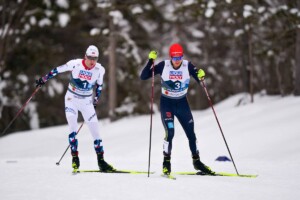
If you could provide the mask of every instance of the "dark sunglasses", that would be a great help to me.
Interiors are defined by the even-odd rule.
[[[87,59],[97,61],[98,59],[98,57],[87,56],[86,55]]]
[[[178,56],[180,57],[172,57],[171,59],[174,61],[178,61],[182,60],[183,56]]]

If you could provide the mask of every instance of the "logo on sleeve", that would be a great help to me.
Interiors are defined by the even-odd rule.
[[[92,73],[87,71],[81,70],[80,71],[78,77],[82,79],[89,80],[91,80],[92,74]]]
[[[172,79],[175,80],[173,79],[177,80],[180,79],[181,81],[182,77],[182,73],[183,75],[182,71],[170,71],[169,74],[169,79],[172,80]]]

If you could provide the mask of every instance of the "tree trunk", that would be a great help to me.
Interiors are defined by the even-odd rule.
[[[248,33],[248,44],[249,66],[249,90],[251,98],[251,103],[255,102],[254,101],[253,96],[253,75],[254,71],[253,64],[253,60],[252,43],[252,29],[250,26]]]
[[[116,50],[116,46],[115,29],[113,21],[113,16],[111,16],[110,19],[109,25],[110,29],[109,42],[109,89],[109,117],[111,121],[115,120],[116,118],[115,111],[117,99],[116,94],[117,94],[116,79],[116,56],[115,54]]]
[[[295,88],[294,93],[296,96],[300,96],[300,28],[297,28],[297,30],[296,35],[297,33],[296,40],[296,50],[295,54],[296,52],[295,58],[296,56],[296,61],[295,78]],[[300,8],[300,4],[299,0],[297,4],[298,8],[299,10]]]

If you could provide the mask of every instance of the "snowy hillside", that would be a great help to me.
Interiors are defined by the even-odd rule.
[[[98,199],[109,200],[124,199],[133,200],[180,199],[227,200],[264,200],[268,199],[277,200],[300,200],[300,98],[292,96],[285,97],[256,95],[254,105],[246,102],[236,108],[238,101],[245,96],[241,94],[232,97],[214,106],[238,170],[240,174],[258,174],[258,178],[220,177],[186,176],[177,175],[177,180],[171,180],[160,177],[162,165],[162,148],[164,133],[159,113],[154,114],[152,144],[151,171],[156,171],[149,178],[145,175],[88,173],[71,175],[71,157],[69,151],[61,162],[60,166],[55,165],[68,145],[68,126],[59,126],[50,128],[18,133],[0,138],[0,200],[7,200],[94,200]],[[99,122],[104,145],[106,160],[116,168],[148,171],[149,129],[150,115],[135,117],[128,117],[113,123],[103,120]],[[219,162],[214,160],[219,156],[229,156],[227,150],[213,114],[210,108],[203,111],[194,111],[195,128],[202,161],[216,171],[236,172],[231,162]],[[175,120],[175,135],[172,156],[172,171],[193,171],[192,161],[189,150],[187,139],[179,123]],[[78,136],[79,142],[79,154],[81,162],[81,169],[97,169],[97,163],[94,151],[92,138],[88,131],[88,127],[84,125]]]

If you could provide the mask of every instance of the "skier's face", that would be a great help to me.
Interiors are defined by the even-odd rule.
[[[99,57],[95,57],[85,56],[85,63],[88,68],[93,68],[97,62],[98,58]]]
[[[176,69],[180,67],[182,62],[182,58],[184,57],[181,56],[179,57],[172,57],[171,60],[172,63],[174,68]]]

